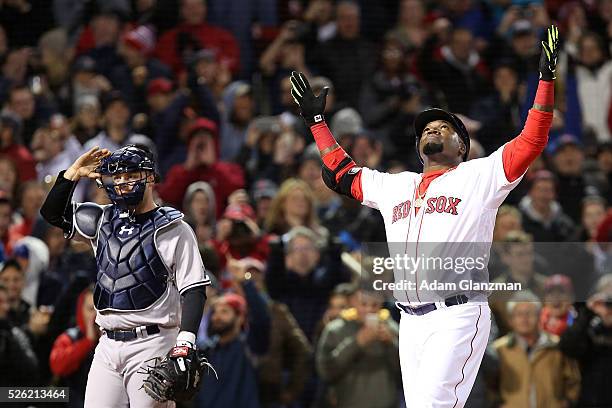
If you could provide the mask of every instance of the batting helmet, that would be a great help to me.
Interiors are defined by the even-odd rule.
[[[157,183],[159,180],[159,175],[156,170],[153,154],[135,145],[129,145],[117,150],[103,160],[97,170],[102,179],[97,180],[98,186],[104,188],[110,200],[119,207],[124,212],[138,205],[143,199],[147,181],[148,174],[136,180],[132,180],[119,184],[114,183],[113,177],[120,174],[144,171],[153,174]],[[124,192],[119,187],[123,184],[129,184],[131,188],[129,192]]]
[[[423,161],[419,152],[419,147],[420,139],[422,136],[423,131],[427,124],[433,121],[442,120],[449,122],[453,127],[465,145],[466,150],[463,156],[463,161],[466,161],[470,150],[470,138],[467,130],[461,119],[452,113],[446,111],[438,108],[430,108],[418,114],[414,122],[414,126],[416,143],[416,149],[419,160]]]

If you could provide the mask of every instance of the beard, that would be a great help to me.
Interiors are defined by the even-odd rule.
[[[228,322],[219,322],[217,323],[211,322],[210,331],[209,329],[210,335],[216,335],[223,336],[227,334],[233,330],[236,324],[236,319],[232,319],[232,321]]]
[[[427,156],[433,155],[434,154],[443,152],[443,148],[444,148],[443,144],[438,142],[427,142],[423,148],[423,154]]]

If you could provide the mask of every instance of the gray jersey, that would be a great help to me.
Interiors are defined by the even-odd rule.
[[[200,254],[196,238],[190,226],[185,221],[180,221],[159,231],[155,240],[157,250],[169,272],[169,278],[170,282],[164,294],[152,305],[145,310],[137,311],[109,311],[97,313],[96,322],[102,329],[122,329],[146,325],[156,324],[162,327],[177,327],[180,323],[180,294],[193,287],[210,284],[210,279],[207,275]],[[95,253],[97,247],[97,236],[92,239],[84,237],[77,228],[78,239],[85,240],[91,244]]]

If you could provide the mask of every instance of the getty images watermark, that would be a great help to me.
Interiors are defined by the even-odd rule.
[[[423,254],[416,256],[410,256],[406,254],[397,254],[392,257],[371,257],[372,267],[372,274],[380,276],[389,271],[393,271],[395,276],[405,276],[410,278],[397,279],[393,281],[385,281],[384,277],[372,280],[372,288],[378,291],[395,290],[448,291],[514,291],[522,289],[522,284],[518,282],[490,282],[482,281],[483,277],[487,275],[488,253],[475,257],[427,256]],[[442,275],[455,278],[449,280],[436,278]],[[466,275],[464,279],[457,279],[457,276]],[[473,280],[476,275],[479,280]],[[421,272],[421,279],[417,276]]]

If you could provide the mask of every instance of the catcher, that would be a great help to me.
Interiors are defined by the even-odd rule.
[[[94,301],[97,313],[96,321],[102,332],[88,376],[84,407],[174,407],[174,401],[191,399],[197,391],[206,363],[194,346],[206,298],[205,288],[210,282],[203,265],[193,230],[182,220],[183,214],[174,208],[157,206],[153,199],[153,184],[159,180],[152,154],[144,148],[130,145],[113,152],[95,147],[84,153],[67,170],[60,172],[41,209],[41,214],[50,224],[62,228],[66,238],[80,239],[92,245],[96,259],[97,275],[94,291]],[[81,177],[94,179],[100,188],[104,188],[112,204],[100,206],[94,203],[71,203],[72,193]]]

